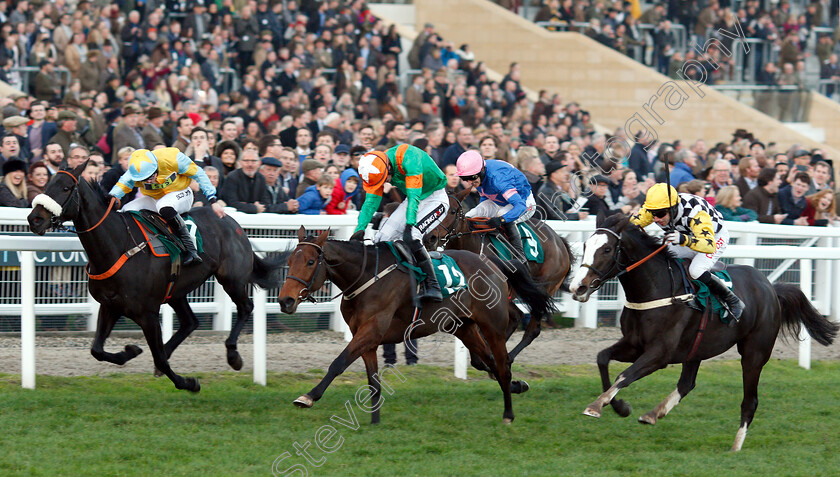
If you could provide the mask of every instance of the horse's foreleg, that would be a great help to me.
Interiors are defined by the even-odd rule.
[[[528,346],[539,336],[541,329],[541,324],[538,319],[535,319],[531,316],[524,333],[520,341],[514,349],[509,353],[509,357],[512,363],[516,357],[522,350]],[[510,304],[520,312],[520,317],[519,321],[521,321],[522,313],[515,305]]]
[[[175,334],[174,333],[164,346],[167,359],[169,359],[176,348],[194,331],[198,328],[199,324],[198,319],[192,311],[189,305],[186,297],[169,300],[169,305],[174,309],[179,321],[179,327]]]
[[[371,351],[375,352],[382,338],[382,332],[379,328],[376,317],[368,320],[356,330],[350,343],[329,366],[327,374],[313,389],[306,394],[299,397],[293,402],[296,406],[309,408],[320,399],[327,388],[335,378],[341,374],[357,359],[365,353]]]
[[[639,358],[640,353],[638,349],[630,345],[627,341],[622,338],[616,343],[600,352],[597,356],[597,362],[602,382],[602,391],[607,391],[611,386],[611,380],[609,374],[609,361],[614,360],[625,362],[632,362]],[[631,411],[630,405],[622,400],[611,399],[610,403],[615,411],[622,417],[626,417],[630,415]]]
[[[657,420],[667,415],[695,386],[696,377],[701,361],[691,361],[683,364],[680,378],[678,382],[677,387],[664,401],[659,404],[652,410],[639,418],[639,422],[649,424],[656,424]]]
[[[155,308],[154,312],[147,313],[135,320],[141,328],[149,346],[154,360],[155,367],[168,377],[178,389],[185,389],[194,392],[200,391],[200,385],[197,378],[184,378],[174,373],[169,364],[165,353],[159,319],[159,310]]]
[[[371,409],[371,424],[378,424],[380,421],[380,415],[379,410],[381,406],[381,384],[378,378],[378,361],[376,352],[376,348],[365,352],[362,356],[365,363],[368,380],[371,391],[371,399],[369,409]]]
[[[253,310],[253,302],[248,295],[249,287],[248,282],[238,282],[226,281],[222,284],[225,290],[237,307],[237,318],[225,343],[227,351],[227,360],[230,366],[235,370],[240,370],[243,365],[242,358],[237,349],[238,338]]]
[[[93,357],[100,361],[105,361],[119,365],[123,365],[130,360],[142,353],[142,349],[135,345],[126,345],[124,350],[118,353],[111,353],[104,351],[104,343],[109,336],[115,324],[120,317],[120,313],[106,306],[102,305],[99,311],[94,341],[91,348],[91,353]]]
[[[626,387],[633,382],[663,367],[665,361],[664,356],[664,350],[657,348],[653,348],[647,350],[628,368],[620,374],[611,386],[584,410],[583,414],[593,417],[600,417],[602,408],[606,405],[611,402],[620,389]],[[599,367],[600,365],[600,353],[599,355]]]

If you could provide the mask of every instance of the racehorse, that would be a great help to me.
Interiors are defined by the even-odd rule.
[[[89,292],[100,305],[95,336],[90,352],[96,359],[122,365],[142,352],[137,345],[127,345],[122,352],[111,353],[104,351],[104,344],[120,316],[127,316],[140,326],[151,350],[156,368],[170,378],[177,388],[198,392],[201,386],[197,378],[183,378],[171,370],[168,360],[175,348],[198,327],[198,321],[187,301],[187,295],[213,275],[237,306],[237,319],[226,342],[228,364],[237,371],[242,368],[242,360],[237,350],[237,339],[254,306],[248,294],[253,283],[265,289],[279,286],[283,264],[279,259],[263,260],[256,257],[244,232],[231,217],[220,219],[208,208],[195,208],[190,213],[202,234],[204,253],[204,263],[183,268],[171,288],[168,303],[178,315],[179,328],[167,343],[163,345],[159,317],[159,309],[165,298],[171,275],[171,265],[169,257],[156,257],[143,251],[147,244],[139,226],[126,214],[113,211],[116,198],[107,205],[102,194],[95,185],[79,178],[86,164],[82,164],[73,170],[60,170],[52,178],[43,193],[33,201],[34,207],[28,218],[31,231],[42,236],[50,227],[59,227],[63,221],[72,220],[88,258]]]
[[[544,263],[528,262],[531,275],[538,284],[549,296],[553,296],[562,286],[571,268],[574,258],[567,241],[542,221],[536,215],[527,221],[536,232],[536,237],[542,246],[544,253]],[[449,210],[440,225],[426,235],[426,245],[433,249],[442,246],[448,250],[467,250],[479,254],[494,250],[487,242],[486,233],[470,231],[469,223],[461,204],[472,188],[468,188],[453,195],[449,195]],[[520,342],[510,353],[511,361],[540,334],[540,320],[531,319],[528,324]],[[509,307],[510,319],[507,335],[508,339],[517,328],[523,317],[522,311],[511,301]]]
[[[469,289],[449,296],[440,303],[426,303],[413,327],[413,294],[408,276],[390,270],[396,267],[396,259],[383,242],[368,246],[358,240],[342,241],[328,240],[328,230],[315,237],[307,235],[302,226],[298,234],[299,244],[288,253],[288,274],[278,297],[282,312],[293,314],[302,300],[309,299],[328,279],[342,290],[341,312],[354,336],[349,344],[331,364],[325,377],[310,391],[294,400],[296,406],[309,408],[320,399],[331,382],[361,356],[365,363],[371,394],[371,424],[378,423],[382,380],[379,372],[376,351],[380,344],[397,343],[409,338],[421,338],[441,330],[453,334],[461,340],[468,349],[491,367],[504,395],[504,423],[513,422],[511,394],[528,391],[527,382],[511,381],[510,360],[505,346],[506,336],[508,283],[529,306],[533,315],[539,320],[551,307],[551,298],[536,287],[522,266],[512,271],[487,259],[466,251],[447,252],[457,263],[466,279]]]
[[[682,363],[682,371],[675,391],[652,410],[639,418],[642,423],[653,424],[666,415],[693,389],[701,361],[719,355],[735,345],[740,353],[744,386],[739,427],[731,451],[741,449],[758,404],[757,390],[761,370],[769,359],[779,331],[797,338],[802,324],[818,343],[829,346],[837,334],[838,325],[829,322],[822,317],[799,288],[788,284],[772,284],[758,270],[747,266],[728,266],[735,292],[746,306],[738,324],[732,328],[713,317],[707,321],[702,312],[676,302],[671,298],[681,293],[682,277],[677,265],[667,252],[657,254],[662,248],[657,241],[629,221],[629,217],[619,214],[598,222],[596,231],[585,243],[582,263],[571,284],[574,299],[585,302],[605,281],[617,276],[633,309],[625,307],[620,318],[623,337],[615,344],[601,351],[597,357],[604,393],[584,410],[585,415],[600,418],[602,407],[609,403],[620,416],[627,417],[632,410],[626,402],[614,399],[619,390],[669,364]],[[619,374],[614,383],[610,383],[608,363],[613,360],[634,363]]]

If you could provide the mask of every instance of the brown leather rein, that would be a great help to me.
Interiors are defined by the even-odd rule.
[[[96,224],[89,228],[83,231],[76,231],[77,234],[87,233],[92,231],[102,224],[105,219],[110,213],[113,209],[118,200],[117,198],[112,196],[109,204],[107,209],[105,213]],[[56,173],[62,173],[66,174],[72,178],[78,187],[78,179],[71,173],[64,170],[60,170]]]

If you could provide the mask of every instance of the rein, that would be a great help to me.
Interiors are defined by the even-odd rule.
[[[622,269],[622,265],[619,259],[621,252],[621,236],[612,230],[604,228],[597,228],[595,232],[605,232],[611,234],[619,241],[614,255],[613,265],[606,272],[602,272],[588,264],[582,264],[579,266],[588,268],[598,275],[597,282],[597,289],[604,282],[609,279],[614,277],[616,278],[637,268],[652,258],[666,248],[667,243],[664,243],[658,248],[645,257]],[[669,303],[673,297],[668,299]],[[617,272],[614,271],[618,268]]]
[[[309,245],[315,247],[319,253],[315,271],[310,279],[306,281],[298,277],[288,274],[286,279],[291,279],[301,283],[304,287],[299,293],[298,299],[302,301],[308,301],[312,303],[317,303],[316,299],[313,295],[314,291],[311,288],[323,265],[328,269],[332,266],[327,263],[324,254],[323,248],[315,243],[309,242],[299,242],[298,246],[303,245]],[[353,298],[369,287],[380,278],[397,268],[395,265],[376,274],[369,280],[356,290],[349,293],[341,292],[325,301],[329,302],[343,295],[345,299],[349,300]],[[367,246],[363,247],[363,257],[362,270],[359,274],[356,279],[348,288],[352,290],[352,287],[358,283],[362,276],[367,263]],[[377,264],[378,262],[378,249],[377,251]],[[304,291],[307,293],[304,297]]]
[[[105,218],[109,215],[117,201],[116,197],[112,196],[110,202],[106,211],[97,223],[91,227],[83,231],[72,231],[77,234],[81,234],[91,232],[104,222]],[[63,173],[67,175],[72,178],[78,188],[78,179],[72,174],[64,170],[60,170],[56,173]],[[78,195],[78,189],[74,192]]]

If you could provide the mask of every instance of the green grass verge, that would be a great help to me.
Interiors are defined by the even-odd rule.
[[[450,370],[423,366],[400,369],[406,382],[390,379],[394,394],[385,398],[380,426],[370,426],[368,415],[352,404],[360,428],[354,431],[331,420],[331,416],[350,419],[345,404],[366,381],[362,374],[352,373],[339,377],[322,400],[309,410],[294,409],[290,401],[311,388],[322,376],[320,369],[304,374],[271,374],[267,388],[253,384],[247,374],[201,373],[202,391],[197,395],[175,390],[168,380],[142,375],[66,378],[38,376],[38,390],[21,390],[18,376],[0,374],[0,475],[203,475],[271,475],[273,462],[286,451],[291,455],[276,465],[277,475],[297,464],[306,468],[309,475],[459,475],[836,475],[840,466],[840,420],[837,415],[839,363],[816,363],[811,371],[801,370],[794,361],[772,362],[765,368],[760,388],[760,405],[742,453],[727,453],[738,426],[741,395],[740,365],[736,362],[715,362],[701,367],[696,390],[654,428],[634,422],[674,389],[680,366],[665,369],[619,393],[635,407],[630,418],[623,420],[608,408],[598,421],[580,413],[599,393],[595,366],[515,366],[515,376],[529,380],[531,391],[513,399],[517,419],[511,426],[501,424],[502,396],[496,383],[476,373],[466,383],[453,378]],[[328,454],[315,447],[315,436],[320,428],[322,441],[330,431],[329,424],[338,431],[325,445],[335,448]],[[313,465],[297,454],[294,445],[308,443]]]

